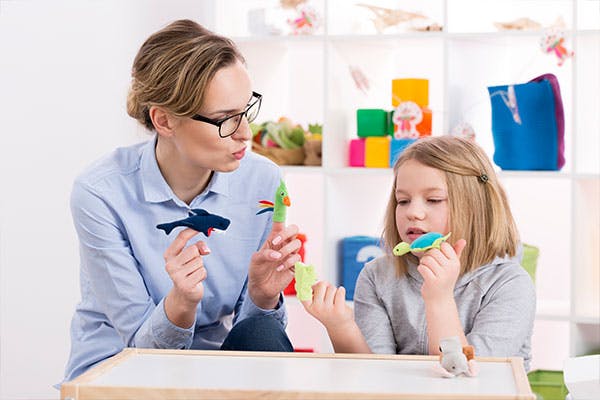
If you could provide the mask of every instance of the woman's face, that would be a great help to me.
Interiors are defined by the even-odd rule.
[[[415,160],[408,160],[398,168],[396,178],[396,223],[399,235],[402,241],[411,243],[420,236],[429,232],[447,233],[449,224],[448,212],[448,192],[444,173],[439,170],[425,165]]]
[[[184,162],[194,168],[200,168],[224,172],[232,171],[238,168],[246,150],[247,141],[251,139],[251,131],[246,118],[242,118],[239,127],[233,135],[225,138],[219,137],[219,127],[208,123],[187,118],[180,118],[174,129],[174,133],[171,139],[176,150],[180,162]],[[252,98],[252,89],[251,82],[245,67],[241,62],[237,62],[221,69],[216,73],[206,89],[204,103],[201,110],[197,110],[198,114],[213,120],[219,120],[244,111]]]

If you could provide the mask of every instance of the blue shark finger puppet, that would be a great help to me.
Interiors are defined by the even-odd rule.
[[[432,248],[440,248],[441,244],[448,239],[451,234],[451,232],[444,236],[442,234],[435,232],[429,232],[422,235],[413,241],[412,243],[402,242],[396,245],[393,249],[393,254],[397,256],[401,256],[409,252],[423,252],[428,250]]]
[[[230,224],[230,220],[226,218],[210,213],[203,209],[191,209],[187,218],[167,223],[157,225],[157,228],[163,230],[168,234],[176,227],[188,227],[202,233],[208,238],[213,231],[225,231]]]

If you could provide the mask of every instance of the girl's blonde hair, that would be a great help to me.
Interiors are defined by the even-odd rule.
[[[238,61],[244,63],[244,58],[231,40],[213,33],[195,22],[188,20],[178,20],[150,36],[143,44],[136,55],[132,69],[132,80],[127,99],[127,113],[137,120],[149,130],[155,130],[149,115],[150,106],[160,106],[177,116],[190,116],[196,114],[203,104],[206,87],[217,71]]]
[[[467,140],[448,136],[422,138],[404,150],[394,166],[394,177],[401,165],[410,160],[414,160],[422,164],[444,172],[448,191],[449,227],[452,234],[450,242],[463,238],[467,241],[467,245],[461,257],[461,275],[489,263],[497,256],[515,256],[518,243],[518,232],[504,191],[487,156],[479,146]],[[386,248],[390,254],[393,247],[401,241],[396,224],[396,179],[393,184],[385,216],[382,238]],[[417,258],[409,253],[403,257],[392,257],[400,274],[405,274],[407,266],[406,262],[409,258],[418,264]]]

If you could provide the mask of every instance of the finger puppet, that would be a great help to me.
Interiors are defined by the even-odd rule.
[[[415,239],[412,243],[402,242],[396,245],[393,249],[393,254],[397,256],[401,256],[409,252],[423,252],[428,250],[432,248],[440,248],[442,242],[446,241],[451,234],[451,232],[444,236],[442,234],[435,232],[428,232]]]
[[[313,295],[312,286],[317,280],[315,270],[313,265],[305,264],[301,262],[296,262],[294,267],[295,271],[295,285],[294,287],[296,291],[297,297],[300,301],[306,301],[311,300]]]
[[[478,367],[474,357],[474,350],[473,346],[461,346],[460,339],[456,336],[440,339],[440,351],[441,351],[439,364],[434,364],[434,370],[443,377],[448,378],[453,378],[462,374],[471,377],[477,376],[478,371]]]
[[[259,201],[259,205],[262,209],[257,212],[256,215],[272,211],[273,213],[273,222],[285,222],[286,216],[287,207],[291,206],[291,203],[285,183],[281,180],[279,185],[275,193],[275,202],[264,200]]]
[[[188,227],[205,234],[208,238],[213,231],[225,231],[230,224],[230,220],[215,214],[212,214],[203,209],[191,209],[187,218],[171,222],[157,225],[157,228],[163,230],[168,234],[176,227]]]
[[[394,139],[415,139],[419,137],[419,133],[415,127],[423,120],[423,114],[420,106],[411,101],[405,101],[400,103],[394,111],[393,116],[393,121],[397,128],[397,129],[394,133]]]
[[[557,65],[562,66],[566,59],[573,56],[574,52],[566,49],[564,46],[564,36],[563,32],[556,28],[549,28],[544,34],[540,42],[540,46],[541,50],[547,53],[554,53],[558,59]]]

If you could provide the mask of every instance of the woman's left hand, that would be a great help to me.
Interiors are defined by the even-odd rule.
[[[428,251],[421,257],[419,266],[416,268],[424,280],[421,293],[425,301],[441,301],[455,298],[453,294],[455,285],[461,270],[460,257],[467,242],[463,239],[459,239],[453,246],[446,242],[443,243],[439,249],[432,249]]]
[[[298,253],[302,243],[296,237],[299,228],[295,225],[286,226],[282,223],[274,222],[272,230],[268,238],[258,252],[254,253],[251,259],[248,276],[248,292],[254,304],[263,309],[274,309],[279,301],[279,295],[291,281],[294,276],[294,264],[302,259]]]

